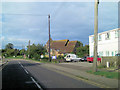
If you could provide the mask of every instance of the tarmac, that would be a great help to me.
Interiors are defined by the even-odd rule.
[[[116,90],[116,88],[119,90],[120,90],[119,86],[120,86],[119,84],[120,80],[116,79],[112,79],[104,77],[105,76],[94,75],[86,72],[86,69],[82,69],[85,67],[82,67],[82,68],[79,66],[81,68],[77,69],[73,67],[65,67],[61,65],[63,63],[58,64],[48,63],[43,63],[45,64],[41,64],[41,66],[50,70],[54,71],[58,73],[63,74],[69,77],[79,80],[83,80],[83,81],[96,86],[101,88],[105,88],[110,89],[111,88]],[[32,62],[41,63],[36,61],[31,61],[29,62]],[[30,60],[26,60],[28,61]]]

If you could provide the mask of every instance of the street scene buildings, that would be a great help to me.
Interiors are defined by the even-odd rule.
[[[0,38],[2,45],[0,42],[0,89],[3,90],[36,90],[82,90],[86,89],[99,90],[103,89],[120,90],[119,84],[120,62],[120,25],[118,28],[118,17],[120,13],[118,14],[120,7],[120,3],[116,2],[107,2],[110,0],[72,0],[62,1],[56,0],[56,2],[49,0],[37,2],[38,0],[21,0],[17,0],[14,2],[9,2],[12,0],[4,0],[0,6]]]
[[[120,52],[119,49],[120,39],[119,35],[120,37],[120,29],[116,28],[118,29],[109,30],[104,32],[98,33],[98,56],[114,56],[119,53],[117,52]],[[90,35],[89,38],[89,55],[92,56],[93,56],[94,52],[94,35]]]
[[[51,42],[50,43],[51,51],[50,52],[52,56],[57,56],[58,57],[60,55],[64,56],[64,54],[70,53],[74,53],[75,52],[77,47],[79,47],[78,41],[69,41],[68,39],[62,40],[52,40],[52,37],[50,40]],[[49,51],[49,42],[48,40],[45,46],[47,50],[48,53]]]

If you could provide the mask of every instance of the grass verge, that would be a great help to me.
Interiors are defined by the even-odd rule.
[[[26,58],[26,59],[23,58],[23,56],[18,56],[16,57],[8,57],[5,59],[21,59],[27,60],[36,61],[41,63],[59,63],[59,61],[55,60],[57,61],[53,61],[49,62],[49,60],[47,59],[43,59],[39,60]]]
[[[87,71],[87,73],[90,73],[96,75],[104,76],[108,78],[114,79],[118,79],[119,78],[118,75],[119,77],[118,73],[120,72],[114,72],[104,71],[100,71],[94,72],[90,70],[91,71]]]

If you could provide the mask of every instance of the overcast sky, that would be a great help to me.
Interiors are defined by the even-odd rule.
[[[2,38],[2,47],[3,47],[8,43],[13,43],[17,48],[21,48],[23,44],[24,45],[26,46],[28,44],[28,40],[31,40],[31,43],[39,44],[44,44],[47,42],[48,38],[48,19],[47,15],[50,14],[51,16],[51,36],[53,40],[59,40],[63,39],[76,40],[81,41],[84,45],[89,43],[88,39],[90,35],[94,34],[94,3],[92,2],[77,2],[73,3],[67,2],[68,3],[62,2],[28,2],[30,3],[24,2],[5,2],[3,3],[2,4],[2,18],[0,18],[2,25],[0,25],[0,27],[2,31],[2,36],[0,35],[1,40]],[[117,2],[111,3],[107,2],[103,2],[99,4],[99,28],[98,28],[100,33],[101,32],[113,29],[118,28],[118,4]],[[31,15],[26,15],[26,14],[30,14]]]

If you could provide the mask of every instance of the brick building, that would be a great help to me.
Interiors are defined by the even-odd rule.
[[[67,53],[70,53],[75,52],[77,47],[79,47],[78,41],[69,41],[68,39],[62,40],[54,40],[50,39],[50,41],[51,53],[50,51],[51,55],[60,56],[58,55],[63,55]],[[47,50],[48,52],[49,50],[49,40],[48,40],[45,46]]]

